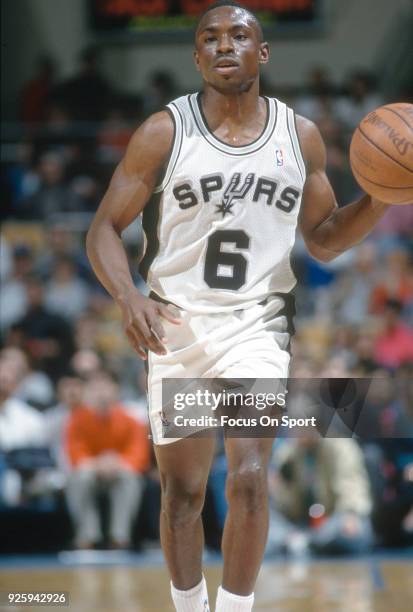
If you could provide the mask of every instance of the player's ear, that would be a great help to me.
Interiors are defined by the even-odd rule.
[[[197,50],[195,49],[193,52],[193,57],[194,61],[197,71],[200,71],[199,62],[199,55]]]
[[[263,42],[260,44],[259,55],[259,62],[263,64],[264,64],[268,63],[270,54],[269,44],[267,42]]]

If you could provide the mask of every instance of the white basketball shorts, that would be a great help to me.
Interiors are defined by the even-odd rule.
[[[165,355],[158,355],[149,351],[147,364],[148,376],[148,403],[151,428],[154,443],[160,445],[174,442],[180,439],[163,437],[162,414],[162,379],[169,378],[252,378],[283,379],[288,378],[290,359],[289,347],[293,331],[294,297],[289,294],[273,294],[265,300],[245,310],[236,310],[229,313],[207,314],[194,314],[181,310],[182,325],[174,325],[162,319],[167,339],[166,347],[169,352]]]

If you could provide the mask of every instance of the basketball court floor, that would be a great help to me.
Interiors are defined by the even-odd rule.
[[[333,559],[319,560],[278,560],[264,563],[256,587],[256,611],[291,612],[406,612],[413,610],[413,551],[395,556],[374,556],[366,558],[342,560]],[[0,591],[26,592],[30,591],[69,592],[69,606],[60,608],[77,612],[173,612],[170,600],[168,579],[160,557],[152,562],[135,554],[112,558],[110,552],[96,564],[92,558],[78,563],[69,554],[58,562],[46,559],[30,560],[2,559],[0,571]],[[205,573],[207,578],[211,604],[214,600],[221,574],[220,560],[207,563]],[[27,605],[23,606],[0,606],[3,612],[36,610],[41,608]]]

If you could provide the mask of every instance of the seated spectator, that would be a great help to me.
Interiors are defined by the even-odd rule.
[[[122,157],[125,151],[133,132],[129,123],[123,112],[120,104],[116,104],[110,110],[100,129],[98,136],[98,154],[100,159],[107,162],[118,163]]]
[[[26,313],[27,305],[27,298],[25,282],[26,276],[32,271],[33,265],[33,254],[27,245],[16,245],[13,250],[7,278],[2,278],[0,297],[0,327],[1,331],[5,331]]]
[[[19,462],[16,457],[17,452],[36,448],[41,449],[46,447],[45,426],[42,414],[14,395],[16,389],[20,381],[20,371],[18,365],[10,360],[0,359],[0,455],[4,465],[0,493],[0,501],[6,505],[17,505],[21,503],[25,495],[25,485],[29,480],[24,478],[23,470],[19,469]]]
[[[59,380],[57,387],[57,394],[58,404],[49,409],[45,412],[47,436],[51,453],[56,465],[62,472],[67,473],[68,469],[68,460],[65,445],[65,438],[66,428],[70,417],[73,411],[82,405],[84,382],[75,372],[69,371]]]
[[[397,368],[404,364],[413,363],[413,330],[401,321],[402,305],[398,300],[389,299],[386,303],[385,309],[383,314],[382,329],[375,340],[374,351],[374,356],[375,360],[379,365],[392,370]]]
[[[174,79],[174,76],[169,71],[157,70],[149,75],[149,79],[144,91],[145,91],[143,101],[143,109],[146,115],[159,111],[172,99],[176,96],[179,90],[179,86]]]
[[[45,298],[45,305],[52,312],[58,313],[73,322],[78,317],[86,310],[89,298],[89,289],[86,283],[76,275],[75,265],[73,260],[68,256],[61,256],[56,260],[51,279],[46,285]]]
[[[88,380],[96,374],[102,369],[102,361],[99,355],[93,349],[80,349],[74,353],[71,362],[71,366],[76,376],[84,380]]]
[[[366,242],[354,249],[355,259],[354,264],[341,271],[338,277],[336,288],[334,293],[335,307],[335,313],[338,320],[344,323],[357,325],[362,324],[369,312],[369,307],[372,289],[377,278],[377,252],[372,242]]]
[[[22,203],[20,208],[21,214],[25,219],[41,220],[50,219],[63,213],[72,213],[82,211],[84,207],[82,199],[73,189],[70,184],[66,182],[65,175],[65,165],[63,157],[58,152],[47,152],[42,155],[39,162],[38,171],[40,178],[40,182],[36,192]]]
[[[111,86],[101,73],[99,66],[99,48],[91,46],[83,49],[79,56],[79,70],[72,77],[57,85],[52,93],[52,97],[55,102],[70,109],[72,116],[75,120],[86,121],[99,121],[104,115],[112,94]]]
[[[85,281],[92,286],[96,286],[96,277],[92,278],[92,271],[83,249],[78,243],[79,238],[76,233],[65,225],[60,224],[56,224],[47,228],[47,244],[44,245],[35,262],[35,270],[43,279],[49,280],[52,276],[56,261],[61,258],[69,257],[75,264],[77,274]]]
[[[295,105],[296,112],[318,123],[323,116],[331,113],[332,103],[333,97],[335,93],[335,88],[325,67],[321,66],[313,66],[308,73],[308,81],[305,89],[306,93],[297,99]]]
[[[74,336],[75,344],[78,351],[87,350],[95,350],[98,344],[100,321],[98,317],[88,312],[83,314],[75,321]]]
[[[361,450],[353,439],[328,438],[320,439],[311,433],[306,437],[286,441],[275,447],[274,460],[275,472],[272,477],[271,492],[273,507],[271,512],[270,531],[268,547],[269,552],[283,547],[293,551],[299,545],[300,549],[309,547],[316,552],[325,553],[353,553],[366,551],[372,543],[372,533],[370,519],[372,504],[368,479]]]
[[[54,397],[54,391],[53,386],[48,376],[42,371],[32,369],[28,356],[21,349],[14,347],[9,347],[3,349],[0,353],[0,361],[6,361],[15,364],[20,373],[19,378],[20,382],[15,390],[14,395],[16,398],[28,403],[32,406],[41,409],[52,405]]]
[[[374,498],[374,511],[373,515],[374,525],[381,544],[389,546],[413,545],[413,439],[405,437],[377,439],[366,445],[365,450],[367,461],[372,478]]]
[[[371,294],[371,311],[376,314],[380,314],[384,311],[387,300],[392,299],[400,301],[403,307],[413,303],[413,267],[410,261],[409,254],[405,250],[398,248],[388,253],[380,275],[380,281],[376,282]]]
[[[374,90],[374,77],[365,71],[357,70],[350,75],[346,88],[346,95],[340,98],[335,105],[335,113],[340,122],[349,129],[353,130],[363,118],[366,115],[383,104],[383,99]]]
[[[44,304],[44,289],[40,280],[32,275],[26,282],[28,309],[26,315],[12,326],[6,339],[8,346],[18,346],[28,353],[35,367],[43,370],[54,382],[64,373],[73,351],[73,336],[71,327],[65,319],[59,315],[49,311]]]
[[[98,492],[105,492],[109,495],[110,509],[109,535],[111,548],[128,548],[131,543],[131,531],[140,503],[143,487],[143,473],[149,466],[150,455],[147,428],[131,417],[119,402],[117,385],[108,373],[101,372],[94,375],[86,384],[82,407],[77,409],[70,415],[66,435],[67,452],[71,469],[67,491],[68,505],[73,518],[75,529],[75,545],[80,548],[90,548],[103,539],[99,520],[97,496]]]
[[[380,220],[373,230],[372,235],[375,241],[379,243],[381,248],[385,251],[394,249],[394,245],[399,246],[404,242],[412,244],[413,240],[413,206],[390,206],[385,214]]]

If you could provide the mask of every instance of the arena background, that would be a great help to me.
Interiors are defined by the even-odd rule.
[[[159,484],[147,433],[144,369],[123,337],[119,312],[93,276],[85,254],[85,234],[101,197],[133,131],[150,115],[176,96],[199,89],[199,78],[192,61],[191,26],[176,29],[177,21],[139,21],[122,18],[115,29],[95,16],[102,8],[120,13],[158,4],[131,0],[92,2],[85,0],[2,0],[2,203],[0,325],[2,337],[0,360],[0,590],[70,590],[77,603],[72,609],[168,610],[168,582],[158,542]],[[413,515],[413,209],[412,205],[392,207],[364,244],[324,266],[308,256],[299,235],[292,259],[298,279],[293,377],[375,377],[388,381],[387,391],[371,396],[368,407],[374,421],[372,440],[346,440],[347,447],[332,446],[329,457],[338,464],[343,490],[335,491],[331,514],[338,513],[342,496],[367,497],[361,533],[338,552],[310,547],[304,534],[318,529],[330,514],[315,497],[308,509],[303,502],[296,532],[282,538],[287,513],[278,501],[297,484],[286,467],[299,442],[286,439],[275,443],[270,486],[273,512],[268,554],[257,589],[257,610],[308,610],[408,610],[413,595],[407,574],[412,571]],[[280,12],[275,22],[269,19],[266,30],[271,47],[271,62],[263,69],[262,92],[280,98],[317,123],[327,143],[329,176],[341,205],[357,198],[361,193],[351,174],[347,154],[352,131],[365,113],[389,101],[413,102],[413,9],[411,0],[273,1]],[[135,422],[141,434],[140,463],[134,467],[139,485],[130,540],[121,542],[111,539],[110,503],[104,494],[98,501],[104,532],[94,548],[76,540],[75,509],[71,513],[70,480],[77,467],[68,449],[68,429],[78,403],[98,409],[108,396]],[[220,568],[219,543],[225,512],[224,494],[225,460],[219,447],[211,476],[205,513],[208,570],[213,586]],[[137,221],[123,234],[136,284],[143,289],[136,263],[142,250],[142,232]],[[363,493],[357,494],[351,486],[353,452],[360,460],[358,472]],[[184,2],[166,3],[175,15]],[[297,468],[305,473],[306,458]],[[397,394],[399,382],[406,390]]]

